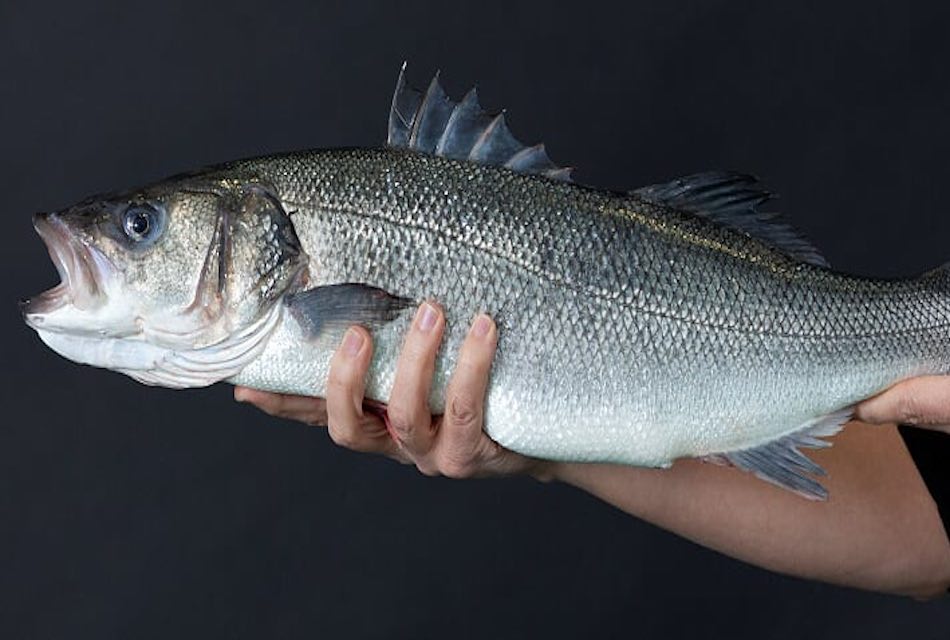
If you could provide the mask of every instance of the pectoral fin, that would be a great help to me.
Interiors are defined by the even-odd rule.
[[[412,300],[391,294],[383,289],[360,283],[345,283],[317,287],[290,295],[286,298],[285,305],[310,340],[339,340],[350,325],[360,325],[372,330],[394,320],[403,312],[415,306]]]

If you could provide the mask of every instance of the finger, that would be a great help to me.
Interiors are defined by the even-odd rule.
[[[395,379],[387,410],[389,425],[393,436],[410,457],[415,459],[426,455],[432,446],[433,438],[432,418],[428,403],[428,399],[438,351],[444,328],[444,318],[440,308],[426,301],[419,308],[407,335],[398,360]]]
[[[384,440],[372,435],[379,432],[380,422],[376,415],[363,413],[363,402],[365,377],[372,355],[372,343],[368,332],[361,327],[350,327],[331,361],[327,384],[326,406],[328,417],[328,429],[330,436],[336,444],[353,450],[372,452],[387,452],[391,445],[388,436]]]
[[[283,394],[262,391],[239,386],[235,388],[234,393],[235,400],[252,404],[266,413],[272,416],[300,421],[314,426],[327,424],[327,416],[325,399],[320,398]]]
[[[497,329],[491,318],[483,313],[476,317],[460,350],[457,363],[446,392],[446,409],[440,426],[437,457],[439,469],[443,474],[452,477],[466,477],[485,470],[480,468],[480,464],[493,449],[500,448],[483,432],[484,416],[484,402],[489,380],[489,376],[497,342]]]
[[[901,382],[881,394],[863,402],[856,407],[855,416],[862,421],[872,423],[894,423],[924,426],[935,425],[944,425],[950,423],[950,376],[925,376]]]

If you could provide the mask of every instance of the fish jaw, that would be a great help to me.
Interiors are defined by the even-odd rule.
[[[281,322],[284,305],[278,304],[252,324],[211,345],[193,348],[163,346],[150,342],[141,334],[122,336],[49,330],[41,327],[33,326],[42,341],[56,353],[74,362],[118,371],[144,384],[172,388],[204,387],[233,377],[258,358],[266,346],[274,330]]]
[[[102,336],[107,334],[113,336],[126,335],[135,330],[134,322],[127,320],[131,315],[121,295],[115,295],[115,283],[118,277],[118,270],[104,254],[74,231],[66,221],[56,214],[35,214],[34,227],[44,242],[61,280],[59,284],[44,292],[21,303],[21,309],[25,322],[37,331],[67,332]]]
[[[193,333],[202,322],[201,308],[192,314],[178,315],[158,337],[136,310],[134,300],[125,294],[120,271],[94,246],[57,214],[39,214],[34,217],[34,226],[45,243],[61,280],[58,285],[22,303],[21,309],[26,324],[35,330],[42,341],[56,353],[74,362],[118,371],[146,384],[178,388],[206,386],[235,375],[259,355],[275,326],[279,323],[283,307],[279,301],[254,322],[236,331],[222,331],[222,338],[210,344],[196,344]]]
[[[52,213],[35,215],[33,219],[35,229],[45,244],[61,280],[56,286],[21,303],[21,310],[25,323],[36,331],[41,340],[58,354],[78,363],[111,368],[122,366],[140,367],[156,358],[155,349],[143,342],[123,340],[140,332],[128,303],[124,300],[116,283],[119,275],[116,266],[59,215]]]

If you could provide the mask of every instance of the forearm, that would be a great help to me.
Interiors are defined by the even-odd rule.
[[[811,502],[735,470],[691,460],[680,461],[667,471],[607,465],[557,464],[553,477],[585,490],[626,511],[673,532],[734,557],[778,572],[862,588],[921,596],[939,594],[950,586],[950,546],[935,506],[894,427],[869,427],[855,422],[836,438],[833,448],[812,454],[829,473],[823,481],[831,494],[828,502]]]
[[[502,448],[483,431],[483,402],[498,333],[488,316],[477,316],[458,355],[458,363],[447,391],[445,416],[431,416],[427,400],[445,319],[435,303],[426,302],[419,308],[397,365],[397,374],[388,406],[368,405],[364,402],[364,383],[372,353],[371,335],[363,328],[351,327],[331,363],[326,400],[236,389],[236,398],[254,403],[271,414],[327,426],[334,442],[355,450],[382,453],[414,465],[425,474],[464,477],[523,473],[568,482],[588,491],[626,511],[724,553],[776,571],[858,587],[924,596],[938,593],[950,585],[950,547],[935,506],[895,428],[852,425],[836,438],[834,448],[812,454],[830,474],[823,481],[832,495],[827,503],[813,503],[736,470],[686,460],[665,471],[606,465],[561,464],[532,459]]]

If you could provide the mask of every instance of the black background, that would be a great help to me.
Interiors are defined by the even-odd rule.
[[[886,276],[910,274],[950,259],[946,185],[950,179],[950,15],[937,3],[632,2],[617,6],[583,3],[268,3],[231,0],[213,7],[191,2],[0,4],[0,201],[4,212],[0,278],[3,416],[0,441],[0,637],[489,637],[564,636],[791,638],[950,638],[950,608],[799,581],[742,565],[637,521],[573,489],[520,479],[460,482],[423,478],[408,467],[337,449],[321,430],[275,420],[232,401],[230,387],[178,392],[140,386],[119,375],[74,365],[50,353],[19,320],[15,302],[56,282],[53,268],[29,221],[32,211],[57,209],[90,193],[139,184],[211,162],[293,148],[381,144],[391,90],[404,58],[417,86],[441,66],[445,85],[456,97],[476,81],[486,107],[507,107],[514,133],[529,142],[544,139],[555,162],[576,165],[580,182],[625,189],[712,167],[754,171],[782,196],[780,206],[840,269]]]

